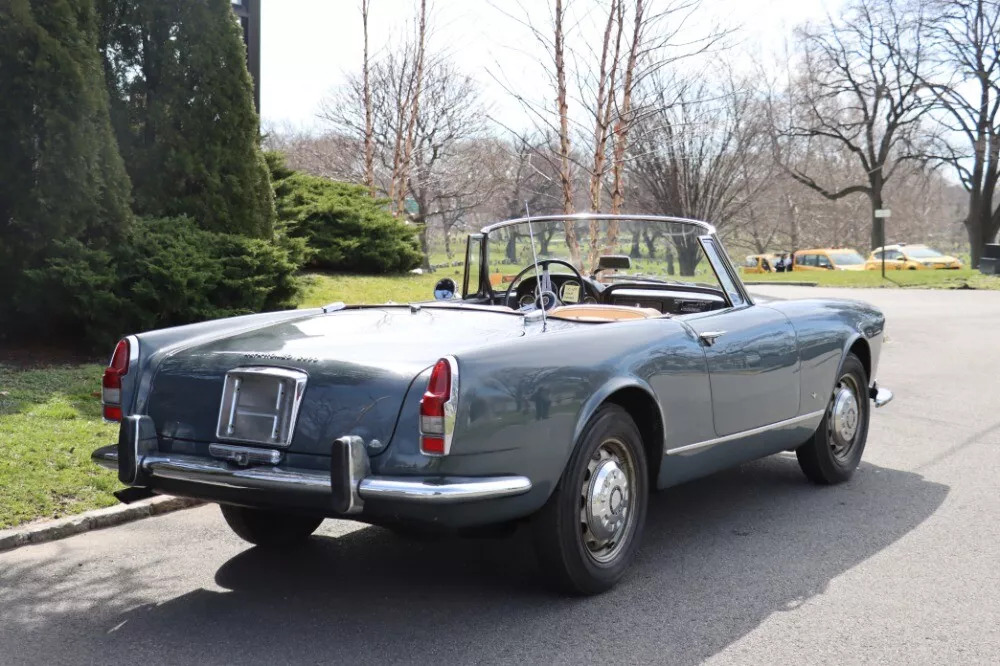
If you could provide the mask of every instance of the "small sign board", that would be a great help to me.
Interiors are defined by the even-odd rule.
[[[891,209],[874,209],[874,218],[889,218],[891,215]]]

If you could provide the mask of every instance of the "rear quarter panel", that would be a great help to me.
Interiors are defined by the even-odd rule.
[[[544,502],[559,479],[572,450],[587,421],[609,395],[625,387],[641,389],[661,406],[665,441],[689,443],[713,436],[710,390],[704,353],[695,336],[678,322],[664,318],[604,324],[577,324],[561,329],[559,324],[550,320],[548,332],[458,354],[460,382],[457,420],[451,455],[444,457],[428,457],[419,453],[417,425],[420,394],[426,385],[429,369],[414,381],[403,407],[389,450],[372,460],[373,471],[380,474],[442,474],[465,475],[522,474],[531,478],[537,506]],[[665,442],[656,442],[656,451],[662,457]]]

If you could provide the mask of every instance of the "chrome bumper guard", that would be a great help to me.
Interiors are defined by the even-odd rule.
[[[139,476],[150,479],[169,479],[204,485],[251,491],[293,491],[331,498],[334,511],[344,514],[360,513],[365,499],[384,499],[417,503],[448,504],[499,498],[524,494],[532,488],[530,480],[522,476],[473,477],[415,477],[376,476],[368,474],[368,459],[359,438],[345,437],[335,443],[330,472],[269,466],[240,467],[229,462],[187,455],[151,453],[138,459]],[[110,470],[119,471],[119,446],[113,445],[97,449],[92,455],[93,461]]]
[[[879,388],[876,382],[870,389],[870,397],[873,401],[876,408],[882,407],[892,401],[894,396],[891,390],[884,388]]]

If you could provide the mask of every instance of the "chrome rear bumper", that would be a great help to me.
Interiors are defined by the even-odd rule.
[[[291,491],[332,497],[335,490],[330,473],[303,469],[291,469],[272,466],[239,467],[228,462],[194,456],[153,453],[142,457],[139,466],[143,476],[153,479],[160,478],[231,489],[253,491]],[[521,476],[474,477],[397,477],[357,475],[361,478],[346,477],[344,484],[351,486],[351,495],[361,500],[349,504],[343,513],[355,513],[361,510],[364,499],[387,499],[418,503],[446,504],[498,498],[524,494],[532,488],[529,478]],[[92,455],[93,462],[113,471],[119,471],[118,445],[111,445],[96,450]]]

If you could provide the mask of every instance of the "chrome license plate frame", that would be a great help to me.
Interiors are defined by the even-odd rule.
[[[226,373],[220,404],[216,436],[220,440],[285,448],[291,444],[308,377],[304,371],[272,367],[240,367]]]

